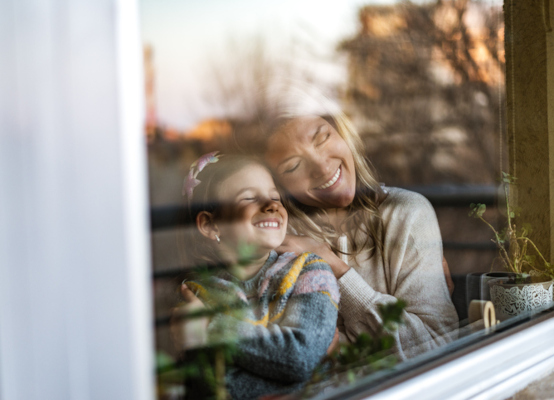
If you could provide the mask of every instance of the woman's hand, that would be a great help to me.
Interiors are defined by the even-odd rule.
[[[172,315],[170,325],[170,331],[174,345],[178,351],[184,350],[205,345],[207,341],[207,328],[209,321],[208,317],[203,317],[191,319],[183,319],[183,317],[190,313],[200,311],[206,307],[199,298],[183,283],[180,289],[181,295],[184,301],[181,305],[172,309]]]
[[[337,327],[335,330],[335,333],[332,341],[330,345],[327,350],[327,355],[331,355],[334,352],[339,348],[339,331]]]
[[[306,236],[287,235],[282,245],[275,250],[280,254],[287,252],[293,252],[299,254],[306,252],[311,252],[323,258],[330,266],[336,278],[339,279],[351,268],[345,263],[333,252],[328,244],[319,242]]]
[[[450,296],[452,296],[455,286],[453,281],[451,275],[448,264],[446,260],[443,255],[443,259],[442,264],[445,277]]]

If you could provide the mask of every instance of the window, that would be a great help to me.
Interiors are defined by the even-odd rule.
[[[200,154],[217,150],[228,154],[249,148],[269,156],[259,138],[266,127],[262,121],[279,107],[277,90],[308,91],[314,88],[342,110],[360,134],[366,153],[392,199],[398,196],[395,186],[422,194],[432,205],[440,226],[444,255],[455,286],[451,298],[460,323],[452,338],[434,340],[418,338],[399,351],[400,361],[392,372],[367,373],[371,368],[344,367],[342,378],[334,377],[314,387],[337,386],[338,394],[359,387],[377,391],[386,375],[392,382],[419,363],[422,370],[489,341],[497,341],[501,331],[513,332],[529,315],[506,319],[496,328],[483,328],[482,305],[470,304],[471,300],[491,300],[484,273],[502,270],[498,245],[491,241],[495,234],[481,219],[467,216],[472,204],[477,204],[472,215],[490,222],[504,247],[502,227],[507,223],[504,187],[510,186],[508,174],[517,171],[512,121],[514,110],[506,108],[505,16],[500,1],[446,2],[434,3],[370,5],[344,3],[309,8],[306,2],[294,7],[260,4],[227,8],[173,6],[161,9],[145,1],[143,8],[143,30],[148,78],[148,123],[151,196],[157,217],[178,209],[178,181],[187,174],[187,168]],[[159,314],[166,314],[174,295],[164,297],[164,281],[180,272],[173,230],[155,230],[153,235]],[[269,159],[275,177],[298,201],[303,202],[298,186],[304,171],[311,171],[309,156],[296,152],[282,165]],[[424,312],[417,306],[426,301],[402,291],[399,282],[389,277],[388,288],[374,281],[377,294],[408,296],[407,317]],[[520,205],[515,184],[508,189],[511,211],[518,210],[517,222],[529,217],[527,208]],[[159,327],[157,348],[174,354],[167,328]],[[333,107],[310,104],[305,115],[333,116]],[[346,277],[338,279],[343,293],[342,310],[348,320],[347,308],[358,306],[348,300]],[[346,256],[342,257],[363,277],[363,261]],[[346,327],[341,338],[352,343],[361,330]],[[433,326],[434,321],[415,318],[430,330],[449,331],[450,326]],[[435,270],[427,285],[445,284],[441,271]],[[287,139],[300,141],[299,130],[289,123]],[[168,35],[185,37],[177,51]],[[411,263],[407,255],[396,272],[408,280],[402,269]],[[385,218],[384,241],[395,225]],[[314,134],[315,151],[326,143]],[[548,244],[542,243],[545,260],[549,261]],[[435,312],[449,314],[434,301]],[[535,252],[520,260],[540,259]],[[181,16],[196,21],[183,26]],[[302,125],[303,133],[312,128],[309,121]],[[400,328],[400,339],[407,329]],[[269,146],[281,146],[269,140]],[[333,165],[333,153],[327,161]]]
[[[38,10],[21,1],[1,4],[0,45],[6,57],[0,65],[0,187],[0,272],[0,398],[72,397],[152,398],[151,320],[155,320],[157,398],[195,398],[210,390],[223,399],[229,391],[237,398],[297,390],[313,398],[504,398],[554,367],[551,282],[527,291],[547,296],[544,305],[512,317],[501,294],[541,277],[534,269],[551,270],[550,157],[551,26],[549,1],[537,5],[511,1],[450,1],[370,5],[356,2],[316,6],[308,1],[281,4],[253,2],[186,4],[167,2],[114,3],[62,8],[53,0]],[[481,275],[500,266],[503,250],[529,275]],[[174,311],[173,306],[195,292],[204,302]],[[190,324],[183,332],[179,320],[196,324],[202,334],[208,317],[208,334],[191,335]],[[147,209],[151,211],[152,272],[149,267]],[[248,152],[261,156],[263,162],[230,154]],[[150,180],[150,208],[146,200],[146,164]],[[285,253],[281,244],[287,224],[289,236]],[[139,42],[138,7],[140,4],[142,49]],[[153,278],[154,316],[149,312]],[[183,277],[190,291],[178,293]],[[370,160],[378,175],[369,170],[363,156]],[[333,345],[336,324],[341,345]],[[208,153],[191,171],[191,162]],[[513,221],[515,234],[503,229]],[[327,368],[315,367],[326,356]],[[448,270],[455,287],[450,294]],[[192,259],[207,256],[202,265]],[[490,298],[494,304],[474,302]]]

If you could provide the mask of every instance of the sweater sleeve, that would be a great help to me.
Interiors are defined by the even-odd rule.
[[[448,291],[442,266],[442,243],[435,213],[429,202],[421,195],[405,191],[401,191],[382,212],[384,224],[383,245],[383,254],[373,256],[381,256],[388,289],[388,294],[374,290],[371,281],[365,281],[353,267],[338,280],[342,297],[340,313],[344,319],[346,337],[351,341],[361,332],[376,333],[382,322],[378,309],[378,305],[394,302],[401,298],[408,303],[403,316],[404,323],[395,334],[396,346],[400,358],[405,359],[439,346],[453,340],[452,330],[457,328],[458,319]]]
[[[286,305],[281,316],[270,317],[266,327],[263,323],[242,321],[228,315],[219,315],[210,323],[209,332],[224,330],[226,335],[239,337],[237,355],[234,360],[236,366],[258,376],[287,383],[303,382],[310,378],[312,372],[324,355],[333,338],[338,311],[337,306],[339,294],[337,283],[329,266],[314,254],[310,253],[287,299],[276,297],[273,302],[286,301]]]

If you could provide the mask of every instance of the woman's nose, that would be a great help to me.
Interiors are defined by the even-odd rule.
[[[319,178],[328,175],[330,171],[330,164],[327,158],[320,154],[319,157],[313,157],[310,163],[310,174],[312,178]]]

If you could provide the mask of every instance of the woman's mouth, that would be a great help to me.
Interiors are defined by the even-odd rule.
[[[327,182],[320,186],[315,188],[316,189],[320,190],[329,188],[337,182],[341,175],[341,168],[340,165],[333,177]]]
[[[255,227],[264,229],[267,228],[279,229],[281,225],[281,223],[276,221],[261,221],[254,224]]]

